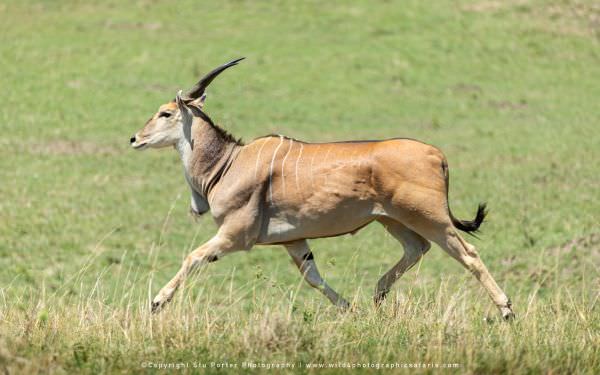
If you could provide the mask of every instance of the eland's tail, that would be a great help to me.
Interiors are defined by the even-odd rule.
[[[487,214],[486,203],[479,203],[477,211],[475,218],[472,220],[459,220],[453,215],[451,211],[448,203],[448,212],[452,222],[455,227],[460,230],[469,233],[476,232],[479,228],[483,222]],[[444,159],[442,163],[442,171],[444,175],[446,184],[446,196],[448,201],[449,177],[447,161]]]
[[[475,218],[472,220],[460,220],[454,217],[452,213],[449,208],[449,213],[453,224],[456,228],[465,232],[476,232],[480,226],[483,222],[487,214],[486,207],[486,203],[479,203],[477,211]]]

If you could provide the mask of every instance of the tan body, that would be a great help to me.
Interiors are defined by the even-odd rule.
[[[443,155],[433,147],[413,140],[403,139],[346,143],[333,143],[311,144],[280,136],[270,136],[256,140],[240,149],[231,168],[244,172],[224,176],[210,199],[210,205],[221,208],[213,211],[219,223],[223,220],[222,215],[231,211],[231,202],[237,203],[239,191],[263,192],[257,203],[257,232],[250,235],[255,243],[262,244],[283,243],[303,239],[335,236],[355,231],[377,219],[388,216],[412,225],[414,206],[420,196],[426,205],[438,205],[445,209],[445,186],[442,168]],[[221,191],[220,185],[228,187]]]
[[[386,230],[402,243],[405,251],[403,258],[381,278],[375,290],[375,303],[380,303],[395,281],[418,261],[429,249],[432,240],[473,273],[486,289],[506,319],[513,315],[510,301],[491,276],[474,248],[461,237],[457,230],[474,231],[482,222],[485,212],[480,206],[476,220],[469,222],[455,219],[450,212],[447,199],[448,171],[445,156],[435,147],[410,139],[329,143],[307,143],[282,136],[266,136],[243,146],[214,124],[203,111],[205,86],[221,71],[238,62],[235,61],[210,73],[192,90],[193,96],[165,104],[131,140],[133,148],[174,146],[180,153],[186,178],[192,192],[191,209],[199,215],[210,210],[219,228],[215,236],[190,254],[175,277],[159,292],[152,304],[153,311],[157,311],[170,300],[185,278],[199,265],[216,260],[234,251],[247,250],[257,244],[278,244],[284,246],[310,285],[320,290],[335,304],[341,307],[348,307],[348,302],[336,293],[321,277],[306,239],[330,237],[354,232],[374,221],[381,222]]]

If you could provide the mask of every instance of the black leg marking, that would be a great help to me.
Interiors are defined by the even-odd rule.
[[[314,258],[313,254],[310,250],[308,253],[304,254],[303,259],[302,257],[303,261],[307,261],[315,259]]]

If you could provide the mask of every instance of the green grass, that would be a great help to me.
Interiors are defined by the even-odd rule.
[[[215,371],[194,369],[193,362],[457,363],[459,373],[596,373],[600,371],[600,230],[600,166],[600,87],[599,8],[591,1],[413,1],[349,2],[139,1],[135,3],[58,1],[30,2],[8,0],[0,4],[0,306],[0,368],[10,372],[142,372],[141,362],[188,362],[188,371]],[[174,274],[186,253],[212,236],[216,228],[209,216],[196,223],[187,215],[189,197],[178,156],[171,150],[132,152],[127,140],[157,108],[214,66],[241,55],[248,59],[216,80],[209,89],[207,112],[220,124],[245,140],[275,132],[311,141],[395,137],[414,137],[442,148],[449,160],[451,175],[450,203],[457,217],[471,217],[478,201],[487,200],[491,213],[480,240],[473,240],[489,270],[513,301],[517,318],[511,325],[498,322],[496,310],[474,278],[435,246],[420,265],[400,280],[381,312],[371,308],[371,294],[378,278],[402,256],[401,246],[375,224],[352,236],[311,241],[316,259],[327,282],[356,303],[357,312],[340,315],[322,296],[305,285],[282,247],[261,247],[214,262],[158,317],[148,315],[148,299]],[[339,370],[315,370],[302,367],[303,372],[334,372]]]

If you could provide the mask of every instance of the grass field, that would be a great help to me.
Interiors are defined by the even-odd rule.
[[[135,2],[7,1],[0,3],[0,307],[0,370],[9,373],[142,372],[159,364],[187,364],[183,371],[215,372],[209,363],[295,364],[289,372],[332,373],[341,369],[311,369],[314,364],[457,364],[451,369],[404,369],[409,372],[498,373],[600,373],[600,65],[600,6],[592,1],[409,1],[349,2],[139,1]],[[133,152],[127,142],[157,108],[214,66],[241,55],[248,59],[219,78],[210,88],[207,111],[222,127],[247,140],[269,133],[280,133],[309,141],[399,137],[417,138],[442,148],[449,160],[451,176],[450,202],[457,217],[471,218],[478,201],[487,200],[491,212],[480,239],[472,239],[492,274],[513,301],[517,320],[505,324],[476,280],[435,245],[420,264],[401,279],[379,312],[372,307],[371,296],[377,279],[403,255],[400,245],[375,223],[353,236],[311,241],[316,259],[327,282],[355,303],[356,312],[341,314],[321,295],[305,285],[283,247],[258,247],[211,264],[157,317],[148,312],[149,299],[176,271],[185,255],[216,232],[209,215],[195,222],[188,216],[189,194],[177,154],[171,150]]]

